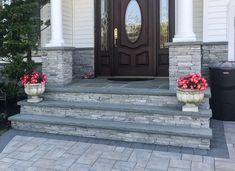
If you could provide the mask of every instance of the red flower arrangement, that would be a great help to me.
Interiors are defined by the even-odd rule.
[[[205,78],[200,75],[201,74],[196,73],[194,74],[189,74],[183,77],[180,77],[178,80],[178,88],[184,89],[188,89],[201,91],[205,91],[207,89],[208,85],[208,84]]]
[[[94,78],[94,74],[90,72],[91,73],[85,73],[82,77],[82,79],[93,79]]]
[[[20,79],[22,84],[23,85],[25,86],[27,84],[36,84],[40,83],[45,85],[47,80],[47,78],[45,74],[37,73],[38,72],[33,72],[30,74],[26,74]]]

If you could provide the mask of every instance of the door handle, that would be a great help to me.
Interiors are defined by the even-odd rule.
[[[114,47],[117,47],[118,39],[118,29],[116,27],[114,30]]]

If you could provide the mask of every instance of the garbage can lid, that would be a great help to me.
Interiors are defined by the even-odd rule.
[[[209,68],[216,69],[222,69],[231,70],[235,70],[235,61],[223,61],[221,62],[213,62],[209,64]]]

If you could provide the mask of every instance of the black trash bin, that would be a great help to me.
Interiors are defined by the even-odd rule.
[[[225,121],[235,121],[235,62],[221,62],[219,63],[210,65],[210,76],[211,96],[210,103],[214,119]]]

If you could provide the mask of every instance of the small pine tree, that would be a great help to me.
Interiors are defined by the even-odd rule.
[[[3,8],[0,11],[0,56],[9,63],[6,66],[3,72],[5,74],[10,78],[19,81],[20,77],[22,77],[26,72],[30,73],[34,69],[35,65],[32,59],[32,51],[37,51],[39,46],[40,36],[42,26],[48,27],[49,23],[48,20],[45,24],[40,18],[40,10],[44,5],[48,3],[49,0],[12,0],[10,4],[5,4]]]

